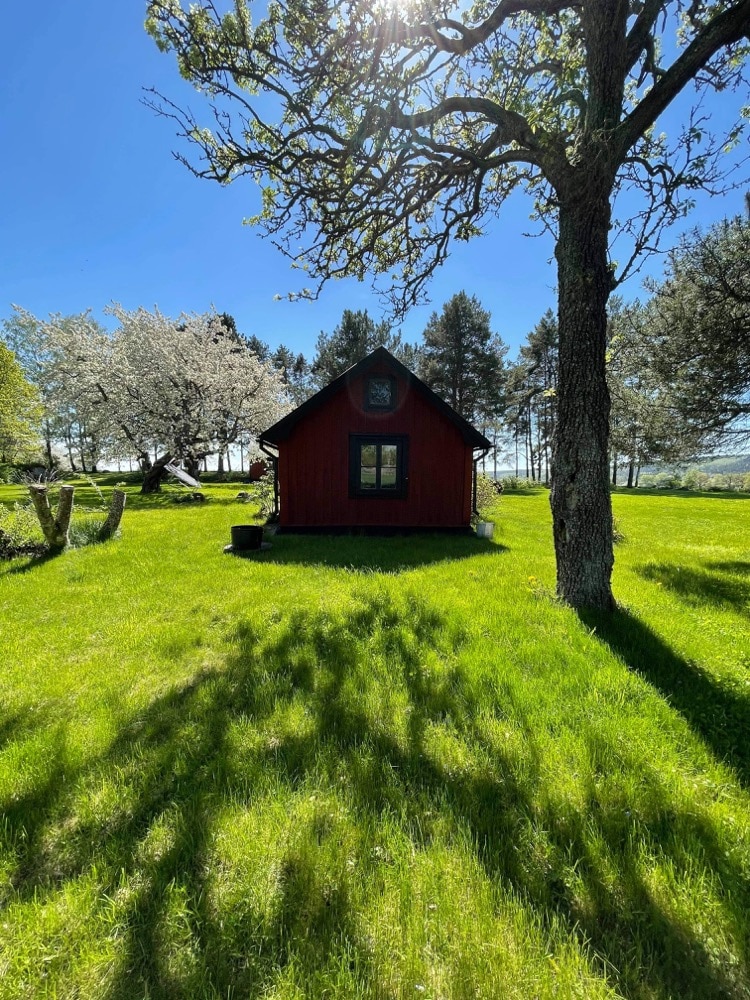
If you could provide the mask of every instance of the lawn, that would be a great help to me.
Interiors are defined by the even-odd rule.
[[[614,495],[614,505],[625,539],[616,550],[615,590],[622,609],[608,618],[577,614],[553,601],[554,567],[547,493],[506,494],[499,503],[495,539],[275,537],[271,550],[243,559],[223,554],[231,524],[247,520],[248,510],[232,501],[237,488],[214,486],[205,506],[174,506],[167,497],[130,498],[121,538],[42,561],[26,558],[0,564],[0,998],[443,998],[750,998],[750,501],[737,495]],[[0,486],[0,502],[18,496],[18,488]],[[83,487],[79,499],[95,502],[94,490]]]

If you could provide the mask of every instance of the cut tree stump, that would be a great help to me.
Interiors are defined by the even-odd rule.
[[[126,495],[124,491],[115,488],[113,492],[108,515],[97,536],[98,541],[105,541],[111,538],[118,530],[123,513],[126,501]]]
[[[48,487],[44,484],[35,484],[28,487],[36,513],[46,541],[51,551],[61,551],[70,543],[68,534],[73,506],[74,492],[74,487],[67,485],[60,487],[60,495],[57,507],[56,514],[53,515],[49,502]]]

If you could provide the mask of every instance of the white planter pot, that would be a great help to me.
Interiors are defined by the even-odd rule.
[[[477,523],[476,529],[477,537],[491,539],[493,536],[494,526],[494,522],[485,522],[481,521]]]

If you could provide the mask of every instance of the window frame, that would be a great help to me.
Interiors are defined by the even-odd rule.
[[[389,412],[395,410],[397,405],[397,381],[394,376],[386,374],[373,374],[368,376],[365,380],[364,409],[370,411]],[[371,402],[370,397],[370,385],[373,380],[386,381],[390,382],[391,392],[391,401],[387,404],[379,404]]]
[[[403,499],[407,496],[408,480],[408,436],[396,434],[349,434],[349,498]],[[364,489],[361,485],[361,445],[373,445],[377,447],[376,464],[377,476],[379,480],[382,465],[380,448],[384,445],[395,445],[397,449],[396,462],[396,487],[380,487]]]

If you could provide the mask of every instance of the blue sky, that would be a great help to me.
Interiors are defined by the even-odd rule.
[[[106,305],[115,300],[130,308],[156,306],[169,315],[215,308],[235,315],[240,330],[312,355],[317,333],[334,329],[345,308],[365,309],[379,319],[383,306],[367,285],[350,280],[330,284],[316,303],[275,302],[274,294],[296,289],[298,276],[260,233],[241,223],[259,207],[258,191],[246,180],[225,188],[195,178],[171,156],[176,143],[171,125],[142,105],[143,87],[153,86],[202,115],[204,102],[180,80],[173,57],[161,54],[142,28],[146,5],[136,0],[69,0],[54,4],[13,4],[3,13],[4,57],[0,69],[0,317],[8,317],[15,302],[39,315],[79,312],[90,307],[99,320]],[[508,201],[486,237],[458,247],[432,283],[432,305],[413,309],[401,327],[406,340],[418,340],[432,310],[462,289],[476,296],[492,314],[494,328],[511,346],[511,355],[548,307],[555,307],[553,247],[550,238],[528,239],[530,201],[520,193]],[[712,222],[743,209],[740,192],[721,198],[701,197],[685,227]],[[709,106],[715,120],[731,119],[739,103],[737,95],[723,95]],[[620,289],[627,299],[641,294],[641,275]],[[645,273],[660,274],[660,260],[650,262]],[[679,230],[671,229],[663,246],[675,242]]]

